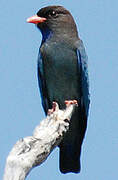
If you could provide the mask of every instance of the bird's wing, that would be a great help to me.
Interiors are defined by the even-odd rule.
[[[47,114],[47,112],[49,108],[48,109],[48,104],[46,92],[46,87],[44,74],[43,69],[43,63],[42,58],[40,53],[39,51],[38,60],[38,81],[40,90],[42,103],[45,113]]]
[[[87,57],[83,43],[81,40],[79,40],[77,51],[78,60],[78,64],[80,72],[81,80],[81,107],[85,109],[86,117],[87,119],[89,107],[90,101],[89,87],[88,72],[88,66],[87,61],[88,63],[88,57]]]

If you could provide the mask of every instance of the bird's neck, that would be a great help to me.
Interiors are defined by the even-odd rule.
[[[41,31],[42,35],[42,42],[44,42],[51,38],[52,38],[53,34],[53,32],[51,30],[47,29],[43,30],[45,31]]]
[[[54,32],[48,29],[45,29],[45,31],[41,31],[42,35],[42,43],[49,41],[49,40],[57,42],[56,41],[58,42],[59,40],[60,42],[65,41],[66,43],[70,43],[75,42],[78,38],[78,34],[77,33],[75,34],[71,32],[73,31],[70,31],[70,34],[68,30],[68,34],[66,31],[62,31],[62,32],[61,34],[58,30]]]

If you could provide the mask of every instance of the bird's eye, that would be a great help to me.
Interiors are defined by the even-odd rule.
[[[50,11],[49,14],[50,17],[56,17],[57,15],[56,11],[52,10],[54,11]]]

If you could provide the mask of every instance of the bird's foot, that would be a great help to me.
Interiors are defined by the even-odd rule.
[[[67,107],[73,104],[76,104],[74,105],[78,106],[78,104],[77,100],[66,100],[65,103]]]
[[[49,109],[47,114],[50,115],[53,113],[54,113],[54,110],[55,112],[58,107],[56,106],[58,106],[56,102],[53,102],[52,109]]]

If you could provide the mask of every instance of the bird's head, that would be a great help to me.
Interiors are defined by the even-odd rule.
[[[64,8],[65,7],[59,6],[48,6],[41,9],[36,13],[38,14],[27,19],[28,24],[29,23],[33,23],[37,25],[37,26],[40,30],[42,34],[45,39],[49,37],[52,33],[53,34],[57,36],[62,36],[61,38],[68,36],[73,38],[76,37],[77,39],[78,35],[76,25],[72,16],[69,11]]]

